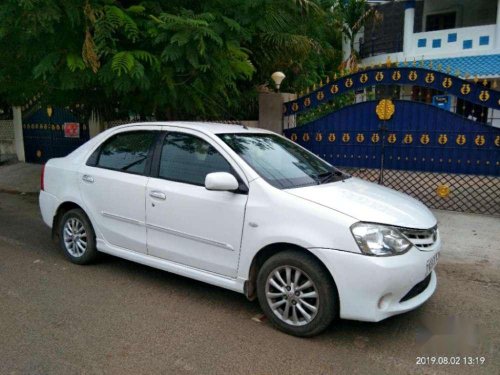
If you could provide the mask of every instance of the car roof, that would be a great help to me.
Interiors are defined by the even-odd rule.
[[[197,130],[209,134],[234,133],[262,133],[269,134],[273,133],[267,130],[253,127],[248,127],[241,124],[227,124],[211,122],[194,122],[172,121],[163,122],[153,121],[152,122],[132,123],[114,127],[114,129],[131,127],[152,126],[163,126],[176,127],[186,129]]]

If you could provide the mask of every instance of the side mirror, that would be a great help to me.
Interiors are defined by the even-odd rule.
[[[206,175],[205,182],[205,186],[207,190],[224,191],[233,191],[237,190],[239,186],[238,182],[235,177],[231,174],[226,172],[213,172],[215,173],[210,173]]]

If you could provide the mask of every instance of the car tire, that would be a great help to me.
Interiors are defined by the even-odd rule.
[[[96,259],[98,253],[96,247],[95,233],[89,219],[83,210],[79,209],[71,209],[62,215],[59,225],[59,243],[61,248],[69,260],[74,263],[82,265],[91,263]]]
[[[280,330],[292,335],[302,337],[310,337],[318,334],[325,330],[336,317],[338,309],[338,296],[336,287],[330,274],[320,262],[312,256],[302,251],[288,250],[276,254],[266,260],[259,271],[257,279],[257,293],[260,304],[265,314],[271,323]],[[299,271],[298,279],[294,279]]]

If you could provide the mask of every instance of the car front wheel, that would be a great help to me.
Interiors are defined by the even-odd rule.
[[[72,209],[65,213],[60,220],[59,233],[59,238],[60,246],[71,262],[78,264],[87,264],[93,261],[97,255],[95,234],[91,224],[86,214],[80,209]]]
[[[279,329],[287,333],[297,336],[309,337],[318,334],[327,328],[335,318],[338,305],[337,291],[334,283],[328,271],[312,256],[300,251],[292,250],[278,253],[267,260],[260,269],[257,280],[257,291],[259,302],[269,320]]]

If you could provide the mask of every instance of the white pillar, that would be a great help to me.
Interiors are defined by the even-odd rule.
[[[405,3],[404,27],[403,50],[405,57],[411,55],[413,48],[412,48],[414,28],[415,6],[415,0],[407,0]]]
[[[14,134],[15,150],[19,161],[24,162],[25,160],[24,142],[23,137],[22,118],[22,114],[21,107],[13,107],[13,118]]]
[[[345,61],[350,57],[351,53],[350,43],[349,39],[346,35],[342,34],[342,45],[343,61]]]
[[[89,125],[89,134],[90,138],[92,138],[101,132],[101,121],[99,116],[97,112],[94,110],[91,114],[89,120],[88,127]]]
[[[500,0],[497,0],[497,8],[496,27],[496,32],[495,43],[496,49],[500,49]]]

